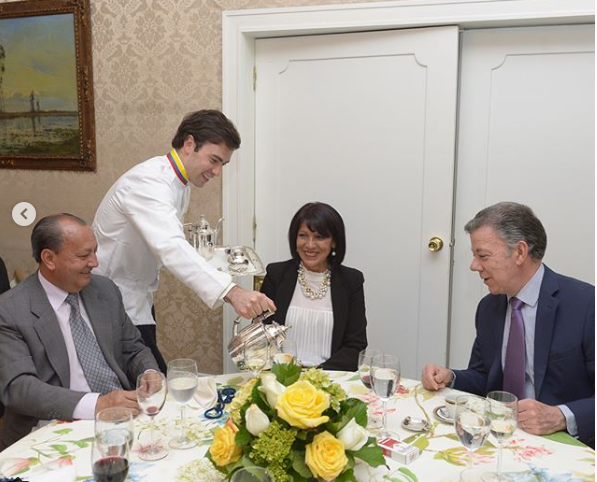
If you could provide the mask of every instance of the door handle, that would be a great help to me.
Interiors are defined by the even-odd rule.
[[[442,239],[436,236],[435,236],[430,239],[428,244],[428,248],[431,252],[435,252],[440,251],[443,247],[444,243]]]

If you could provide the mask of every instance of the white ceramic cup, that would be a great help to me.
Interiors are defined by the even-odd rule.
[[[456,399],[462,394],[459,394],[455,392],[451,392],[447,394],[446,394],[444,398],[445,405],[447,414],[449,415],[449,417],[453,419],[455,414],[455,409]]]

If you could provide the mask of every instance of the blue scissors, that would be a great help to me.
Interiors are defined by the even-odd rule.
[[[230,387],[225,387],[218,391],[218,400],[215,406],[205,411],[204,416],[209,419],[216,419],[222,417],[224,409],[226,404],[228,404],[233,400],[236,393],[236,390]]]

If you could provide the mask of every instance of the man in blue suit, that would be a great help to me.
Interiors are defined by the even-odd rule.
[[[556,273],[542,263],[547,241],[544,227],[529,207],[520,204],[502,202],[480,211],[464,228],[470,236],[473,258],[470,269],[478,273],[491,292],[478,305],[476,316],[476,336],[468,368],[464,370],[453,370],[430,363],[423,368],[422,381],[425,388],[433,390],[449,387],[484,396],[492,390],[505,390],[515,393],[519,399],[519,426],[529,433],[543,435],[565,430],[585,443],[594,446],[595,428],[595,301],[594,286]]]

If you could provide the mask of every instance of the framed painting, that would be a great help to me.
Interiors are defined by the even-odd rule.
[[[0,168],[17,169],[48,169],[93,171],[96,165],[95,133],[89,0],[28,0],[0,4]]]

